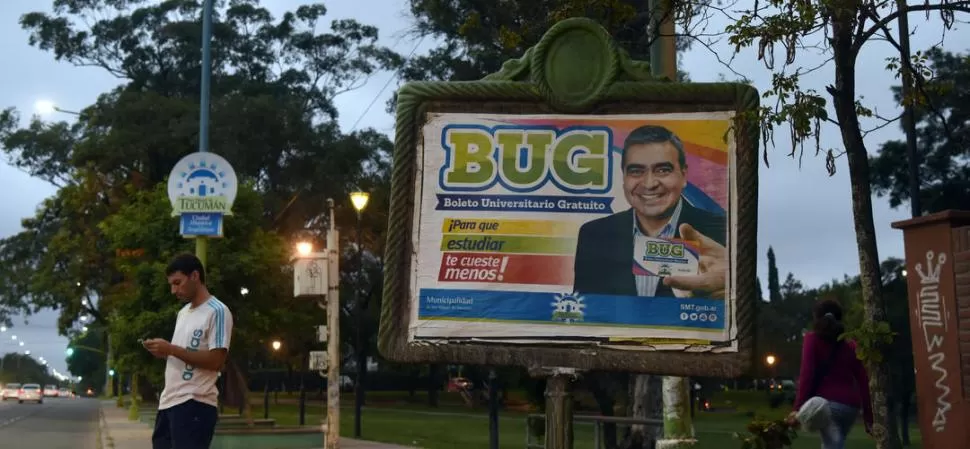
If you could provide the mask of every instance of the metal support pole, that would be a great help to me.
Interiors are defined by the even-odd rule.
[[[199,140],[198,145],[199,152],[208,152],[209,136],[210,89],[211,85],[211,73],[212,69],[211,56],[212,17],[215,0],[204,0],[202,24],[202,46],[200,106]]]
[[[649,0],[651,13],[651,30],[650,63],[652,74],[656,77],[665,77],[673,81],[677,81],[676,45],[675,26],[673,19],[672,0]]]
[[[113,397],[112,378],[110,374],[111,366],[111,359],[112,355],[111,346],[110,332],[106,329],[105,334],[107,351],[105,356],[106,358],[105,381],[104,394],[109,397]]]
[[[302,359],[300,372],[299,399],[299,425],[304,427],[305,423],[306,405],[305,374],[307,369],[308,359],[308,354],[305,354]]]
[[[664,419],[664,440],[657,441],[657,448],[693,447],[696,442],[689,433],[685,434],[684,429],[692,429],[692,424],[689,407],[689,387],[687,378],[677,377],[663,377]],[[652,75],[656,77],[665,77],[673,81],[678,81],[675,27],[673,19],[672,0],[650,0],[654,37],[650,48],[651,68]]]
[[[908,5],[905,0],[897,0],[897,8],[899,12],[898,22],[899,28],[900,61],[902,73],[902,93],[904,113],[902,117],[902,125],[906,136],[911,217],[919,217],[922,213],[920,193],[920,159],[917,148],[916,127],[916,117],[913,105],[913,93],[914,73],[910,70],[912,65],[910,45],[910,30],[908,22]]]
[[[329,334],[327,345],[328,351],[327,406],[327,419],[325,431],[325,449],[338,449],[340,428],[339,421],[340,381],[340,358],[339,316],[340,312],[339,299],[339,265],[338,234],[335,226],[334,209],[334,202],[331,198],[326,201],[330,210],[330,227],[327,237],[327,249],[329,274],[328,278],[329,286],[326,301],[328,330]]]
[[[269,419],[269,384],[270,380],[268,376],[264,381],[264,399],[263,403],[264,413],[264,419]]]
[[[209,144],[209,126],[211,75],[211,54],[212,18],[215,0],[204,0],[202,24],[202,46],[201,50],[202,56],[200,77],[201,81],[200,104],[199,138],[198,147],[199,152],[207,152]],[[205,268],[207,264],[207,253],[208,241],[206,236],[195,236],[195,253]]]
[[[364,401],[364,380],[366,368],[366,363],[364,346],[361,329],[363,320],[363,304],[360,293],[363,275],[361,238],[362,226],[361,211],[358,209],[356,228],[357,261],[358,265],[357,270],[357,284],[355,290],[355,346],[356,370],[354,420],[354,438],[360,438],[362,433],[361,412]]]
[[[499,423],[498,419],[499,405],[499,390],[497,387],[497,375],[495,369],[491,368],[488,375],[489,413],[489,449],[499,449]]]

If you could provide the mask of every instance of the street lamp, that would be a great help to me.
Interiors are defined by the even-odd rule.
[[[365,352],[363,346],[361,329],[364,305],[360,293],[363,276],[362,247],[361,239],[362,229],[362,212],[369,200],[369,192],[357,191],[350,194],[351,201],[357,213],[357,231],[356,236],[358,272],[357,276],[355,316],[355,337],[356,367],[357,373],[355,385],[355,407],[354,438],[361,438],[361,411],[364,400],[364,390],[363,381],[366,364]]]
[[[313,243],[306,241],[302,241],[296,244],[297,253],[302,257],[306,257],[312,254],[313,250]]]
[[[276,351],[278,351],[281,347],[281,342],[278,340],[274,340],[271,345],[273,350]]]
[[[37,100],[34,105],[35,111],[42,115],[49,115],[55,112],[59,112],[74,115],[81,115],[77,112],[62,109],[58,107],[53,101],[49,100]]]
[[[766,356],[765,360],[766,364],[770,367],[775,365],[776,361],[777,361],[775,356],[771,354],[770,354]]]

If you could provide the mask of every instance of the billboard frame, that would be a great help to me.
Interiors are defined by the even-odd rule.
[[[408,82],[398,92],[388,234],[385,252],[383,301],[378,342],[379,351],[390,360],[406,363],[442,363],[519,366],[530,368],[549,367],[653,373],[658,375],[736,377],[746,374],[756,359],[754,336],[756,289],[758,174],[758,145],[761,134],[756,120],[761,97],[755,87],[740,83],[671,83],[652,78],[646,62],[632,61],[599,24],[582,17],[558,22],[522,58],[506,61],[501,70],[475,82]],[[733,134],[736,141],[736,172],[729,179],[736,193],[729,234],[733,245],[727,249],[735,252],[735,300],[736,352],[701,352],[686,350],[633,350],[616,345],[588,344],[519,344],[466,341],[409,341],[408,329],[412,315],[411,283],[412,279],[413,230],[416,210],[415,193],[423,126],[430,113],[533,114],[584,114],[589,115],[646,114],[735,111]]]

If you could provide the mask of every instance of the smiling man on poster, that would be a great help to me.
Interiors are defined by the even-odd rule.
[[[630,209],[588,222],[580,228],[574,264],[574,289],[575,293],[649,297],[678,297],[689,296],[716,299],[724,299],[728,264],[725,243],[727,234],[726,217],[692,206],[681,195],[687,184],[687,160],[682,140],[665,127],[647,125],[634,129],[625,140],[622,153],[623,192]],[[681,242],[674,251],[685,251],[679,260],[693,260],[671,273],[669,264],[663,263],[654,272],[644,268],[644,248],[669,248],[669,242]]]

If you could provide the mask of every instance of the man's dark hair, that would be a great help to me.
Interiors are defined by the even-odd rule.
[[[631,146],[636,145],[670,142],[678,152],[678,162],[682,171],[687,168],[686,157],[683,144],[679,137],[665,127],[653,125],[646,125],[635,129],[628,135],[624,143],[621,161],[621,167],[625,168],[627,151]]]
[[[840,303],[833,299],[825,299],[815,303],[813,310],[813,329],[818,336],[824,340],[831,342],[836,342],[841,334],[845,332],[845,328],[842,322],[843,316],[843,309]]]
[[[200,259],[192,254],[184,253],[175,257],[168,265],[166,269],[166,276],[170,276],[178,271],[187,276],[191,276],[192,272],[198,272],[199,276],[200,282],[205,283],[205,269]]]

